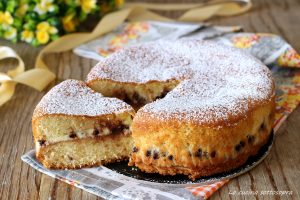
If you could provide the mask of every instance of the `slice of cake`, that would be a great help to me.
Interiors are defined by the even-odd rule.
[[[35,109],[33,114],[32,123],[35,144],[36,146],[36,158],[45,166],[49,168],[63,169],[78,168],[86,166],[90,167],[128,158],[132,149],[133,142],[129,128],[132,122],[132,118],[135,113],[132,107],[118,99],[105,97],[86,86],[85,82],[74,80],[66,80],[53,88],[44,96]]]

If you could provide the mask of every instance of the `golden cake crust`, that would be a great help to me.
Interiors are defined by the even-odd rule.
[[[192,180],[194,180],[200,177],[203,177],[212,175],[220,173],[228,172],[241,166],[247,161],[250,156],[256,155],[261,147],[261,145],[257,145],[252,147],[250,152],[240,154],[240,155],[233,159],[229,159],[224,162],[217,163],[213,163],[208,165],[192,166],[188,167],[174,166],[168,166],[164,165],[162,166],[145,164],[145,162],[136,162],[135,165],[136,166],[144,172],[149,173],[158,173],[162,175],[172,175],[181,174],[186,175]],[[129,163],[129,165],[134,165],[131,163]],[[262,143],[262,145],[266,143],[267,141],[264,143]]]
[[[181,121],[172,120],[164,121],[138,114],[135,117],[131,127],[133,136],[135,143],[129,165],[135,165],[143,171],[151,173],[156,172],[165,175],[169,175],[182,174],[187,175],[193,180],[202,176],[207,176],[221,172],[225,172],[238,167],[245,163],[251,155],[255,155],[258,151],[268,140],[270,136],[274,119],[274,98],[263,104],[250,112],[240,120],[231,122],[223,126],[201,125],[193,123],[185,123]]]

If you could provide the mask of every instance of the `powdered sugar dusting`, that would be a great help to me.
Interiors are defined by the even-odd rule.
[[[145,83],[152,80],[166,81],[175,77],[178,79],[188,78],[192,75],[194,70],[191,67],[191,57],[186,56],[188,49],[181,49],[180,45],[173,45],[166,43],[169,46],[164,46],[164,42],[153,45],[155,43],[150,43],[138,46],[123,49],[112,55],[107,59],[98,63],[91,71],[88,75],[87,82],[97,79],[108,79],[121,82],[126,82]]]
[[[176,78],[182,82],[164,98],[156,101],[145,106],[138,111],[137,115],[141,115],[144,113],[163,120],[171,118],[182,120],[188,120],[201,122],[205,123],[223,120],[246,113],[255,103],[268,100],[274,95],[273,83],[271,74],[267,67],[253,57],[237,49],[211,42],[190,40],[180,40],[175,42],[161,41],[148,43],[138,46],[123,49],[114,54],[94,67],[88,76],[87,81],[92,81],[96,79],[109,79],[120,82],[134,82],[142,84],[152,80],[165,81]]]
[[[42,99],[37,106],[34,112],[34,117],[38,117],[47,114],[59,114],[87,116],[96,116],[105,114],[120,113],[127,111],[132,113],[132,108],[124,102],[118,99],[114,98],[110,98],[104,97],[99,93],[94,92],[92,89],[88,88],[84,82],[75,80],[66,80],[56,86],[49,91]]]

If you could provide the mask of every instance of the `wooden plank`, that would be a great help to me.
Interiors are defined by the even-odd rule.
[[[34,147],[31,132],[31,116],[34,108],[46,91],[42,92],[38,92],[24,85],[18,85],[13,99],[0,108],[0,199],[102,199],[100,198],[57,180],[49,177],[38,172],[22,162],[20,156]],[[300,156],[300,148],[298,142],[300,139],[300,107],[288,118],[284,126],[280,129],[275,141],[275,145],[270,154],[264,162],[249,172],[231,181],[211,197],[212,199],[300,199],[299,191],[300,185]],[[253,32],[265,32],[274,33],[282,36],[296,48],[300,52],[300,28],[299,24],[300,14],[300,1],[292,0],[255,0],[253,9],[249,12],[243,15],[227,18],[215,18],[209,22],[222,25],[242,25],[246,31]],[[46,61],[58,78],[51,86],[67,78],[71,78],[84,80],[89,71],[96,62],[76,56],[71,52],[48,55]],[[22,43],[16,44],[12,44],[4,40],[0,40],[1,44],[13,47],[25,61],[26,67],[28,69],[33,67],[38,51],[42,48],[34,48]],[[243,191],[256,191],[260,192],[266,190],[293,191],[293,196],[283,195],[285,196],[255,195],[246,196],[240,195],[230,195],[229,193],[234,191],[238,192]],[[165,12],[165,14],[172,17],[178,16],[179,12]],[[10,60],[5,63],[6,66],[13,66],[13,61]],[[4,65],[1,61],[0,68],[3,69]],[[178,0],[178,2],[185,2],[182,0]]]

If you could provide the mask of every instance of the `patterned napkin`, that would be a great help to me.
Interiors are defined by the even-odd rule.
[[[263,33],[244,33],[240,27],[235,27],[213,26],[206,24],[169,23],[150,21],[138,22],[124,23],[114,31],[109,33],[102,37],[80,46],[74,49],[75,53],[81,56],[97,60],[101,60],[105,57],[123,47],[160,39],[169,40],[175,40],[181,38],[194,38],[206,40],[211,40],[241,49],[255,56],[267,65],[272,70],[276,85],[276,107],[275,122],[273,126],[275,133],[282,123],[297,106],[300,101],[300,55],[285,41],[280,37],[276,35]],[[151,184],[145,181],[140,181],[117,173],[105,167],[88,168],[77,170],[49,170],[43,167],[36,159],[34,153],[34,149],[22,156],[22,160],[41,172],[99,196],[112,199],[206,199],[230,180],[217,182],[209,185],[186,187],[178,186],[171,186],[164,184]]]

